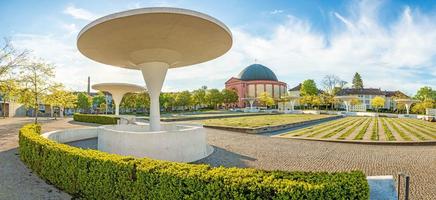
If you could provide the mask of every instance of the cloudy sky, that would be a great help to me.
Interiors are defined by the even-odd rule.
[[[188,67],[169,70],[164,86],[164,91],[176,91],[196,89],[204,85],[216,88],[224,88],[224,82],[232,76],[236,76],[242,69],[256,61],[272,69],[280,79],[292,87],[305,79],[314,79],[321,88],[321,79],[327,74],[334,74],[350,83],[354,72],[359,72],[363,78],[365,87],[380,88],[384,90],[400,90],[413,95],[419,87],[426,86],[436,87],[436,4],[431,1],[382,1],[378,0],[370,1],[293,1],[242,0],[196,1],[186,0],[166,1],[152,0],[144,1],[114,0],[50,1],[46,0],[32,1],[0,1],[0,37],[10,37],[16,47],[31,50],[35,56],[40,57],[56,65],[56,79],[72,90],[86,90],[86,80],[89,75],[93,83],[106,82],[128,82],[144,85],[141,72],[108,66],[91,61],[79,53],[76,46],[76,37],[81,28],[93,20],[111,13],[142,7],[163,6],[186,8],[206,13],[224,22],[232,31],[234,38],[233,48],[222,57],[208,62]]]

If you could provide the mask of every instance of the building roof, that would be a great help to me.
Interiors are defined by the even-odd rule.
[[[389,97],[398,96],[402,96],[407,97],[407,95],[406,95],[400,91],[382,91],[381,89],[377,88],[365,88],[361,89],[349,88],[344,88],[337,94],[338,96],[355,95],[377,95]]]
[[[300,91],[302,84],[301,83],[296,86],[288,90],[289,91]]]
[[[257,80],[265,80],[278,81],[277,77],[276,76],[272,70],[265,66],[260,64],[253,64],[249,66],[248,66],[243,70],[242,70],[236,78],[246,81]]]

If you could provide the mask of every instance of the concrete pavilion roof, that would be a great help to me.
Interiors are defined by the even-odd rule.
[[[79,50],[82,54],[95,61],[105,64],[126,68],[135,69],[139,69],[141,64],[153,62],[161,62],[169,64],[170,68],[186,66],[200,63],[214,59],[226,53],[232,47],[232,35],[229,29],[220,21],[208,15],[198,12],[190,10],[177,8],[155,7],[149,8],[142,8],[111,14],[93,21],[82,29],[78,35],[77,44]]]
[[[105,91],[110,93],[113,91],[122,91],[126,93],[131,92],[141,92],[145,90],[145,88],[141,86],[133,84],[125,83],[98,83],[100,84],[96,84],[92,85],[92,89],[101,91]]]

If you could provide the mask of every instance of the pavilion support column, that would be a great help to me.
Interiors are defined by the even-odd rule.
[[[163,62],[150,62],[148,63],[144,63],[140,65],[144,80],[145,80],[146,84],[150,97],[150,115],[149,119],[150,125],[150,131],[160,131],[160,107],[159,98],[163,84],[169,65]]]
[[[111,92],[113,101],[115,105],[115,115],[119,115],[119,107],[121,102],[124,95],[124,93],[120,92]]]
[[[344,101],[346,108],[346,112],[349,112],[350,102],[351,101]]]
[[[409,114],[409,112],[411,104],[407,103],[405,105],[407,113],[408,116]]]
[[[294,111],[294,108],[296,100],[292,100],[290,101],[291,105],[291,111]]]

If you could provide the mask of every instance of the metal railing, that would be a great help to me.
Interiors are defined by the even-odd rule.
[[[404,184],[404,200],[409,200],[410,184],[410,176],[404,173],[399,173],[398,176],[397,183],[398,181],[397,190],[397,194],[398,200],[400,200],[401,184],[401,180],[403,177],[405,181]]]

